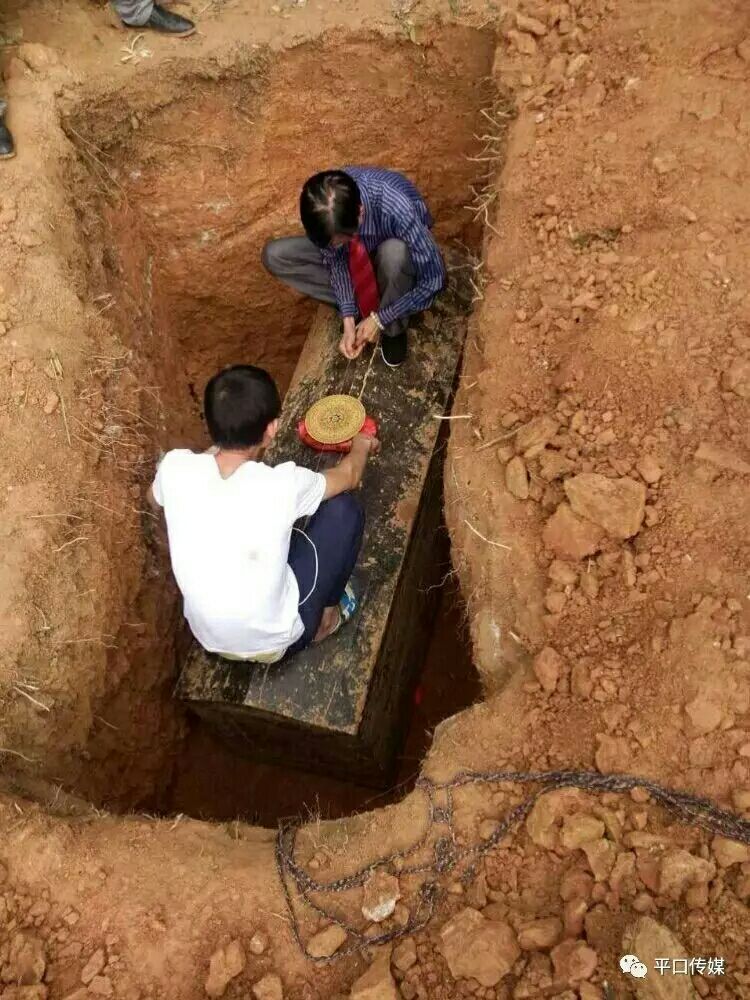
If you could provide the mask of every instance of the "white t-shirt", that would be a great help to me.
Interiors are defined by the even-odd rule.
[[[301,636],[304,627],[298,612],[300,596],[297,581],[287,562],[293,522],[316,511],[323,499],[326,483],[324,476],[290,462],[274,467],[248,460],[226,479],[222,478],[214,455],[181,449],[167,452],[158,468],[152,488],[155,500],[164,508],[173,571],[184,600],[184,614],[195,637],[207,651],[243,656],[284,650]]]

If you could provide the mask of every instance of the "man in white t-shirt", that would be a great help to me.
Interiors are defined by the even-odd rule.
[[[356,599],[349,582],[362,542],[364,519],[362,508],[352,491],[359,487],[369,455],[380,450],[377,439],[357,434],[350,452],[333,468],[319,474],[289,461],[273,468],[262,463],[262,453],[277,434],[281,404],[278,390],[268,372],[250,365],[236,365],[213,376],[205,390],[204,411],[213,446],[203,454],[180,448],[167,453],[160,463],[150,492],[152,500],[165,511],[173,573],[184,599],[184,612],[193,634],[206,650],[234,659],[272,663],[334,633],[356,611]],[[300,518],[309,519],[302,529],[293,527]]]

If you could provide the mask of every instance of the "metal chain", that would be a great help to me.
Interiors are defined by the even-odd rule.
[[[480,860],[528,816],[538,799],[552,790],[569,787],[599,792],[620,793],[639,788],[648,791],[653,799],[681,819],[732,840],[750,844],[750,821],[721,808],[707,798],[664,787],[646,779],[630,775],[577,771],[524,772],[512,771],[479,772],[462,771],[448,782],[436,782],[421,775],[414,788],[426,796],[426,827],[410,846],[376,859],[351,874],[326,883],[315,879],[295,859],[296,840],[301,824],[281,824],[277,834],[275,860],[296,942],[307,958],[318,964],[336,961],[370,947],[385,944],[423,929],[430,921],[446,891],[439,878],[450,874],[466,885],[476,876]],[[431,875],[418,888],[415,910],[406,924],[372,936],[361,931],[343,916],[328,909],[311,898],[311,894],[337,894],[361,887],[375,871],[388,867],[399,876]],[[453,790],[470,784],[511,784],[541,784],[541,788],[511,810],[488,838],[464,848],[459,847],[454,826]],[[354,940],[329,958],[310,955],[303,941],[291,886],[295,889],[297,899],[326,920],[339,926]],[[418,864],[406,865],[406,861],[427,847],[439,826],[447,830],[431,842],[433,860]],[[436,795],[444,792],[446,806],[437,805]]]

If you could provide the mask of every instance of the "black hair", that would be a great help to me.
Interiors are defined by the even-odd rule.
[[[219,372],[210,379],[204,392],[204,413],[212,441],[221,448],[247,448],[261,444],[267,426],[281,414],[281,401],[278,390],[271,376],[263,369],[250,365],[234,365]]]
[[[357,183],[350,175],[340,170],[326,170],[318,173],[308,179],[303,187],[300,198],[300,213],[302,222],[308,238],[319,248],[326,248],[336,234],[352,236],[358,231],[361,197]]]

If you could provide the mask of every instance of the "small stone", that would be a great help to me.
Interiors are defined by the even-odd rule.
[[[721,706],[704,697],[698,696],[684,707],[691,724],[692,730],[691,735],[705,735],[715,730],[720,726],[723,716]]]
[[[692,886],[685,891],[684,900],[688,908],[692,910],[705,908],[709,902],[709,889],[708,885],[703,884],[696,886]]]
[[[485,819],[479,825],[478,830],[478,834],[481,839],[484,840],[490,839],[496,832],[499,824],[497,820]]]
[[[100,948],[95,951],[84,967],[81,973],[81,981],[87,985],[102,971],[106,962],[105,957],[104,950]]]
[[[602,992],[598,987],[591,983],[585,982],[581,982],[578,986],[578,992],[580,1000],[604,1000],[604,996]]]
[[[90,994],[103,997],[111,997],[114,993],[113,985],[109,977],[105,976],[96,976],[89,985],[88,989]]]
[[[46,415],[50,415],[54,413],[59,404],[59,397],[54,391],[47,394],[43,409],[43,410]]]
[[[737,864],[743,864],[750,861],[750,847],[745,844],[719,836],[715,836],[712,842],[712,850],[720,866],[724,868]]]
[[[693,855],[688,851],[680,849],[675,849],[667,852],[661,859],[659,881],[659,893],[677,901],[689,887],[708,883],[715,875],[716,871],[715,865]]]
[[[534,674],[545,692],[550,693],[556,689],[564,664],[562,658],[553,648],[548,646],[541,650],[534,659],[533,666]]]
[[[414,939],[410,937],[405,939],[394,949],[391,959],[392,965],[401,972],[406,973],[417,961],[417,954],[416,945]]]
[[[563,478],[571,473],[574,469],[574,463],[559,452],[546,448],[541,453],[539,458],[540,464],[540,474],[541,478],[548,482]]]
[[[623,540],[631,537],[638,532],[644,519],[646,492],[644,485],[628,477],[609,479],[596,473],[582,473],[565,481],[564,488],[573,512],[601,527],[612,537]]]
[[[587,87],[582,96],[581,101],[583,106],[591,108],[598,107],[604,102],[606,95],[606,88],[601,82],[594,82]]]
[[[350,992],[350,1000],[399,1000],[399,995],[391,971],[388,953],[384,953],[377,958],[369,968],[353,985]]]
[[[571,58],[568,62],[566,70],[566,76],[569,78],[574,78],[579,75],[579,74],[589,62],[589,56],[584,53],[579,53],[571,57]]]
[[[521,949],[525,951],[547,950],[551,948],[559,941],[563,931],[563,925],[558,917],[550,917],[536,920],[522,926],[520,930],[518,939]]]
[[[652,166],[658,174],[663,175],[675,170],[678,165],[677,159],[674,153],[667,152],[653,157],[652,162]]]
[[[564,83],[566,64],[566,56],[561,53],[556,53],[549,61],[545,70],[545,82],[548,84],[558,85]]]
[[[737,46],[737,54],[744,62],[750,62],[750,35],[748,37],[742,40]]]
[[[738,357],[734,359],[728,368],[722,373],[721,380],[722,389],[732,392],[744,399],[750,399],[750,360]]]
[[[539,454],[558,432],[559,424],[553,417],[546,414],[534,418],[518,430],[515,440],[518,451],[525,454],[527,458],[533,457],[533,454]]]
[[[307,951],[314,958],[324,958],[331,957],[341,946],[346,941],[347,935],[346,931],[337,924],[331,924],[313,936],[309,941],[307,945]]]
[[[394,876],[384,872],[376,872],[369,879],[365,885],[362,912],[366,919],[376,923],[380,923],[392,915],[395,909],[397,901],[401,898],[400,885],[398,879]]]
[[[652,485],[656,483],[661,479],[663,472],[660,466],[652,456],[645,455],[640,458],[636,464],[637,470],[646,483]]]
[[[537,51],[537,44],[533,36],[524,32],[515,30],[511,30],[506,33],[508,38],[520,54],[527,55],[534,55]]]
[[[600,586],[598,577],[595,571],[591,568],[587,568],[581,573],[580,580],[580,587],[583,593],[588,597],[594,600],[598,595]]]
[[[20,933],[15,934],[10,944],[7,963],[7,968],[9,975],[8,981],[21,986],[32,986],[42,982],[46,969],[46,957],[43,943],[39,938]]]
[[[526,829],[532,841],[538,846],[553,850],[559,846],[558,836],[563,817],[573,812],[579,811],[586,801],[580,789],[566,789],[545,793],[536,801],[526,821]]]
[[[529,478],[525,463],[522,457],[516,455],[508,463],[505,470],[505,480],[506,486],[509,492],[518,499],[525,500],[529,497]]]
[[[563,913],[564,935],[567,938],[577,938],[583,933],[585,919],[588,909],[588,903],[585,899],[575,898],[565,902]]]
[[[487,920],[478,910],[465,908],[445,924],[440,933],[441,942],[440,949],[454,978],[474,978],[484,987],[493,987],[510,971],[520,954],[520,950],[515,933],[510,925],[502,921]]]
[[[551,614],[558,614],[562,612],[567,602],[567,598],[565,594],[559,591],[550,590],[545,597],[545,606],[550,613]]]
[[[584,842],[580,847],[586,855],[589,866],[597,882],[602,882],[607,880],[614,866],[617,852],[614,844],[610,840],[602,839]]]
[[[539,37],[543,36],[547,34],[547,26],[535,18],[527,16],[517,12],[516,15],[516,24],[519,31],[526,32]]]
[[[571,691],[575,696],[585,698],[590,697],[593,690],[593,683],[589,669],[585,663],[576,662],[571,669]]]
[[[230,981],[238,976],[244,970],[246,962],[244,951],[239,940],[235,939],[224,948],[217,949],[211,957],[208,976],[205,985],[205,991],[209,997],[222,997]]]
[[[698,221],[698,216],[688,206],[682,205],[678,207],[678,211],[682,218],[690,223],[694,223]]]
[[[578,575],[575,569],[566,562],[559,560],[554,560],[548,569],[548,575],[551,580],[564,586],[574,586],[578,579]]]
[[[40,72],[49,67],[57,64],[59,60],[57,52],[53,49],[40,43],[23,43],[17,50],[18,57],[31,69],[35,71]]]
[[[642,964],[646,966],[648,974],[645,978],[633,980],[639,1000],[694,1000],[695,994],[690,976],[679,975],[653,976],[657,959],[667,959],[671,968],[675,959],[690,960],[681,942],[670,930],[650,917],[642,916],[632,925],[626,929],[622,942],[621,953],[636,955]]]
[[[544,546],[557,557],[564,559],[580,560],[597,552],[601,546],[604,536],[603,530],[592,521],[577,515],[568,503],[561,503],[546,523],[543,532]]]
[[[731,451],[703,442],[699,446],[695,453],[695,458],[713,465],[719,468],[740,474],[750,474],[750,464]]]
[[[250,952],[254,955],[258,956],[264,954],[268,946],[268,940],[265,935],[260,932],[256,932],[249,941],[248,947]]]
[[[605,826],[603,822],[592,815],[582,814],[577,814],[565,817],[561,835],[561,842],[566,849],[571,850],[582,848],[584,844],[603,838],[605,831]]]
[[[550,952],[556,976],[568,982],[573,982],[590,979],[596,968],[598,959],[595,951],[581,940],[567,940],[558,945]]]
[[[252,992],[256,1000],[283,1000],[283,985],[279,976],[274,973],[268,973],[252,986]]]

